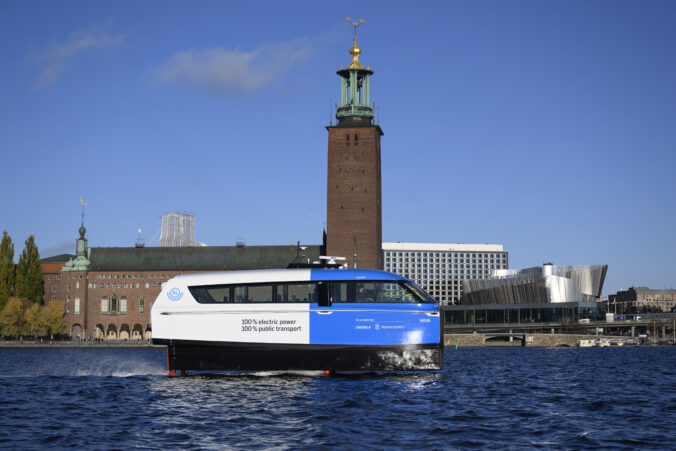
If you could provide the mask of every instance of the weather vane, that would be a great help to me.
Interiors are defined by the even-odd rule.
[[[84,207],[88,204],[83,201],[83,197],[81,195],[80,199],[80,203],[82,207],[82,224],[84,224]]]
[[[354,36],[356,41],[357,31],[357,27],[365,22],[363,19],[355,20],[353,21],[350,17],[346,17],[346,21],[350,23],[354,28]]]

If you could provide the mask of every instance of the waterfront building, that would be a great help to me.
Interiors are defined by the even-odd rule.
[[[352,61],[346,68],[337,71],[341,84],[340,105],[336,110],[337,125],[328,125],[327,216],[326,220],[327,244],[327,255],[345,257],[349,267],[383,269],[382,249],[381,156],[380,138],[383,134],[379,125],[374,124],[374,109],[370,99],[370,78],[374,72],[357,61],[362,49],[358,48],[355,24],[354,44],[350,50]]]
[[[321,245],[299,246],[224,246],[200,247],[87,247],[86,230],[82,224],[76,244],[76,256],[65,254],[41,260],[44,286],[44,304],[53,301],[65,301],[66,320],[69,332],[73,339],[82,338],[133,340],[147,340],[151,338],[150,310],[164,282],[178,274],[213,271],[276,268],[285,268],[292,262],[316,261],[320,254]]]
[[[461,304],[529,304],[575,302],[599,302],[603,285],[607,271],[607,265],[593,265],[559,266],[547,263],[542,266],[518,270],[500,269],[494,270],[489,278],[481,280],[464,280],[465,293],[461,300]]]
[[[481,280],[489,277],[492,271],[500,269],[507,269],[509,263],[508,254],[501,244],[448,244],[426,243],[382,243],[385,270],[399,274],[414,281],[442,304],[456,304],[463,295],[463,280]]]
[[[448,307],[446,311],[446,321],[454,325],[476,325],[505,324],[517,326],[521,324],[544,323],[572,323],[582,319],[600,320],[605,310],[605,304],[600,301],[603,285],[607,271],[607,265],[587,265],[559,266],[548,263],[542,266],[518,270],[500,269],[494,270],[489,278],[463,280],[465,292],[458,305]]]
[[[649,313],[676,312],[676,290],[672,288],[670,289],[651,289],[647,287],[631,287],[627,290],[621,290],[614,294],[608,295],[608,310],[619,315],[626,314]]]

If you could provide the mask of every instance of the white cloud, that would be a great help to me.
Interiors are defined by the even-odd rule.
[[[64,71],[68,64],[76,55],[93,49],[114,47],[123,44],[125,39],[125,34],[112,35],[108,33],[93,29],[91,30],[73,32],[65,42],[57,43],[53,45],[41,55],[40,60],[48,65],[42,71],[35,84],[35,88],[39,89],[51,86],[56,82]]]
[[[87,31],[78,31],[71,33],[67,41],[53,46],[43,54],[43,58],[61,60],[68,58],[80,52],[94,48],[103,48],[116,46],[124,43],[125,35],[121,34],[114,36],[104,32],[100,32],[93,30]]]
[[[58,79],[63,71],[65,67],[64,63],[59,62],[48,65],[42,72],[35,83],[35,87],[38,89],[46,88],[54,84]]]
[[[264,45],[247,52],[219,48],[197,51],[193,50],[183,51],[175,54],[160,68],[156,72],[156,78],[161,83],[182,83],[212,92],[220,93],[229,92],[253,92],[273,84],[292,66],[308,57],[312,50],[307,40],[298,39],[289,42],[270,45]]]

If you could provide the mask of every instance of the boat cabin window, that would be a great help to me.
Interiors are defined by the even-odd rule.
[[[344,282],[334,282],[329,284],[329,294],[331,303],[415,303],[436,302],[423,291],[403,281],[346,281]]]
[[[325,306],[334,303],[432,303],[436,302],[415,284],[399,280],[400,281],[360,281],[300,282],[253,284],[242,284],[199,286],[188,287],[192,295],[199,303],[318,303]]]
[[[309,283],[288,283],[250,284],[219,285],[188,287],[192,295],[199,303],[313,303],[318,302],[319,296],[316,282]]]

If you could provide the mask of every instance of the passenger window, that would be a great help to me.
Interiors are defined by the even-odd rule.
[[[271,302],[273,298],[272,297],[272,285],[249,285],[251,286],[239,287],[235,287],[236,293],[238,289],[243,288],[246,293],[244,302]]]
[[[377,301],[376,292],[376,284],[372,282],[366,283],[361,283],[357,285],[357,302],[364,302],[368,303]]]
[[[288,284],[258,284],[228,285],[193,287],[189,287],[190,292],[197,302],[202,303],[261,303],[284,302],[300,303],[317,302],[318,297],[317,290],[317,283],[290,283]]]
[[[305,284],[284,284],[282,288],[286,290],[281,298],[283,302],[297,302],[310,303],[317,302],[318,297],[317,292],[317,283]]]
[[[425,298],[425,296],[406,284],[402,281],[391,281],[355,282],[335,282],[330,284],[329,297],[332,303],[404,303],[433,302]]]

